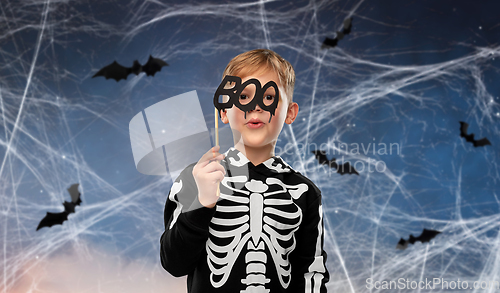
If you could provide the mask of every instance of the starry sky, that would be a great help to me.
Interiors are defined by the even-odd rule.
[[[165,99],[196,90],[208,131],[214,128],[213,96],[228,62],[242,52],[258,48],[272,49],[293,64],[297,77],[293,99],[301,106],[295,123],[283,127],[275,152],[322,189],[326,248],[331,279],[327,288],[345,292],[374,292],[367,282],[399,280],[414,282],[430,279],[466,282],[470,289],[476,281],[484,287],[500,280],[500,172],[499,159],[500,83],[500,26],[498,1],[398,1],[394,0],[334,1],[67,1],[1,1],[0,6],[0,245],[0,292],[161,292],[186,292],[184,278],[172,278],[159,264],[159,238],[164,230],[163,209],[173,177],[145,175],[137,171],[131,147],[129,123],[136,114]],[[143,65],[151,55],[170,64],[154,76],[134,75],[120,81],[91,76],[114,61],[129,67],[136,59]],[[62,212],[62,202],[71,200],[66,189],[79,182],[82,202],[64,224],[35,230],[46,212]],[[318,165],[311,150],[324,149],[328,157],[353,164],[360,175],[341,175]],[[427,243],[418,242],[404,250],[395,249],[400,238],[419,235],[425,227],[443,232]],[[476,148],[460,137],[460,121],[465,121],[476,138],[488,137],[492,145]],[[352,17],[352,30],[333,48],[321,48],[325,37],[334,38],[347,17]],[[432,292],[447,291],[439,283]],[[178,111],[190,115],[188,106]]]

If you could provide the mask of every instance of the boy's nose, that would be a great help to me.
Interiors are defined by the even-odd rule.
[[[259,112],[263,111],[260,107],[259,105],[256,105],[254,109],[255,110],[250,110],[253,111],[259,111]]]

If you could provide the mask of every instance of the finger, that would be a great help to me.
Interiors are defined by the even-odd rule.
[[[225,178],[221,171],[217,171],[216,172],[208,173],[203,174],[202,178],[199,178],[203,181],[203,185],[197,185],[197,187],[203,191],[206,191],[212,188],[216,188],[215,184],[220,183]]]
[[[218,171],[207,174],[207,178],[212,182],[216,183],[221,182],[224,178],[225,177],[223,173],[219,170]]]
[[[224,154],[218,154],[217,156],[213,158],[213,160],[218,161],[222,160],[226,157],[225,156]]]
[[[224,154],[220,154],[216,153],[218,154],[214,157],[211,157],[207,159],[204,161],[200,160],[197,164],[198,169],[199,168],[203,168],[205,167],[212,162],[218,162],[224,159],[225,157],[225,155]]]
[[[202,156],[198,162],[198,164],[202,164],[204,163],[208,164],[210,160],[216,159],[221,155],[218,151],[220,148],[220,146],[216,146],[212,148]]]
[[[213,154],[216,153],[218,154],[218,150],[220,149],[220,146],[215,146],[210,149],[201,157],[200,161],[205,161],[210,159],[213,158]]]
[[[218,146],[214,146],[211,150],[212,150],[212,160],[220,160],[224,159],[224,154],[219,153],[220,147],[220,146],[216,145]]]
[[[211,162],[202,168],[203,172],[209,173],[219,171],[223,173],[225,176],[226,172],[225,168],[221,164],[216,161],[213,161]]]

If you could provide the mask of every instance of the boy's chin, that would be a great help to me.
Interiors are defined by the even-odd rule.
[[[250,136],[243,134],[243,135],[236,130],[233,129],[233,132],[234,146],[246,147],[251,148],[267,148],[272,147],[274,146],[273,142],[268,140],[266,135],[258,135],[254,134]]]
[[[246,147],[255,148],[266,148],[273,147],[273,144],[269,142],[260,140],[243,140],[242,144]]]

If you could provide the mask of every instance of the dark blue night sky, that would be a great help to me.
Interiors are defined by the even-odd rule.
[[[329,292],[378,292],[381,287],[371,288],[368,283],[404,280],[405,284],[390,292],[411,290],[412,281],[436,280],[432,292],[454,291],[453,284],[474,286],[475,281],[484,287],[500,281],[500,168],[499,163],[500,81],[500,3],[496,1],[393,1],[175,1],[29,1],[1,1],[0,13],[0,292],[97,292],[159,292],[185,292],[184,279],[173,279],[159,264],[159,239],[164,229],[163,208],[173,179],[168,176],[147,176],[136,171],[129,133],[129,122],[137,113],[162,100],[196,89],[208,129],[214,129],[213,96],[228,61],[236,55],[255,48],[271,48],[293,64],[297,78],[293,100],[300,105],[298,118],[292,125],[283,127],[276,154],[314,181],[322,191],[326,233],[325,242],[330,273]],[[119,81],[91,76],[114,60],[127,67],[137,60],[143,65],[151,54],[170,63],[153,77],[142,74]],[[78,182],[83,202],[64,224],[34,231],[46,212],[60,212],[70,196],[65,189]],[[317,147],[327,151],[328,157],[354,164],[360,175],[341,175],[320,167],[311,152]],[[428,243],[416,243],[401,251],[395,248],[401,237],[418,236],[425,227],[443,232]],[[346,17],[353,17],[352,30],[334,48],[320,49],[325,37],[334,38]],[[465,121],[476,138],[488,137],[492,145],[476,148],[460,137],[460,121]],[[449,290],[443,289],[442,281],[448,282]]]

